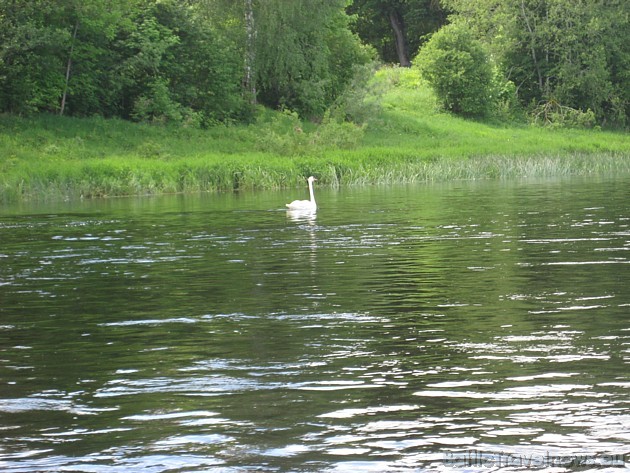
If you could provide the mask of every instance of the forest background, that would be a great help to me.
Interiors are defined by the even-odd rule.
[[[78,169],[76,154],[103,158],[127,154],[127,164],[137,157],[173,157],[173,151],[162,149],[173,136],[148,131],[145,124],[160,125],[176,134],[185,129],[209,132],[187,136],[211,147],[222,137],[231,140],[235,150],[314,157],[324,148],[346,149],[363,145],[364,153],[356,160],[384,158],[373,151],[378,136],[386,141],[399,131],[385,112],[395,110],[414,119],[403,126],[401,136],[416,136],[415,148],[423,148],[419,116],[432,116],[439,129],[425,134],[439,146],[440,130],[457,129],[459,136],[479,134],[484,126],[510,126],[527,139],[545,142],[539,132],[525,131],[530,124],[556,129],[613,130],[609,136],[588,139],[588,147],[625,154],[628,150],[625,132],[630,124],[630,3],[621,0],[15,0],[0,0],[0,147],[2,151],[0,195],[15,197],[36,192],[32,178],[45,156],[70,159]],[[103,119],[114,119],[106,134],[119,140],[117,120],[142,123],[126,133],[145,134],[139,143],[95,152],[88,131],[104,128]],[[483,153],[488,144],[464,138],[457,153],[446,147],[443,154],[469,157]],[[151,191],[145,184],[134,190],[129,181],[119,189],[80,191],[91,195]],[[405,162],[436,160],[435,145],[432,152],[403,153]],[[227,186],[238,187],[245,181],[231,162]],[[330,173],[339,181],[351,158],[346,154]],[[185,190],[186,185],[155,184],[153,191]],[[69,186],[81,176],[57,177],[57,187]],[[294,175],[322,170],[311,164],[297,166]],[[39,176],[40,187],[55,180],[51,173]],[[489,147],[489,154],[510,154],[506,149]],[[576,140],[559,133],[557,143]],[[249,158],[259,166],[267,158]],[[203,153],[197,149],[190,157],[198,159]],[[526,146],[522,155],[532,156],[532,150]],[[501,138],[500,130],[486,139]],[[292,183],[290,176],[275,184]],[[55,138],[45,134],[53,128]],[[199,188],[223,187],[208,184]]]

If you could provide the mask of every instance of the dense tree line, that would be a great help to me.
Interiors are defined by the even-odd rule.
[[[565,108],[594,115],[599,123],[626,126],[630,120],[630,4],[624,0],[0,0],[0,112],[27,114],[41,111],[76,116],[99,115],[144,121],[185,123],[196,126],[252,119],[255,104],[292,110],[304,117],[320,117],[353,81],[354,74],[377,56],[382,62],[419,67],[438,93],[443,92],[446,109],[466,115],[483,115],[489,111],[478,100],[490,105],[503,96],[532,113]],[[465,96],[467,91],[475,91],[477,101]],[[430,35],[450,24],[432,40]],[[464,95],[453,96],[454,86]],[[484,81],[489,88],[474,82]]]
[[[590,110],[600,123],[612,123],[618,126],[628,125],[630,118],[630,3],[625,0],[443,0],[444,4],[455,12],[451,20],[470,28],[477,39],[481,41],[506,78],[516,85],[520,101],[534,110],[549,110],[568,107],[585,112]]]
[[[242,113],[239,83],[241,65],[234,51],[235,46],[218,35],[204,23],[191,5],[175,1],[114,0],[1,0],[0,31],[1,38],[0,91],[0,109],[14,113],[44,111],[82,116],[96,114],[143,120],[176,120],[181,121],[224,120]]]
[[[340,93],[351,77],[354,66],[371,60],[370,53],[350,30],[345,0],[186,0],[0,0],[0,111],[21,114],[40,111],[82,116],[96,114],[148,121],[170,121],[200,124],[248,118],[254,99],[266,106],[291,108],[306,116],[319,116]]]

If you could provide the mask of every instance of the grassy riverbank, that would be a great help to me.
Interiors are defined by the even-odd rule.
[[[496,125],[463,120],[437,111],[431,94],[424,87],[392,86],[381,98],[368,123],[362,127],[332,121],[318,125],[300,122],[293,114],[264,112],[256,124],[245,126],[218,126],[209,130],[201,130],[137,124],[100,118],[78,119],[43,116],[28,119],[0,115],[0,203],[27,199],[69,199],[85,197],[304,186],[304,177],[313,174],[318,176],[321,185],[344,185],[458,179],[505,178],[536,176],[630,173],[630,138],[628,134],[590,130],[550,129],[521,125]]]

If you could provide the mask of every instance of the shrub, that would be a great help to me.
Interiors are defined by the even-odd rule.
[[[465,116],[477,117],[486,115],[490,111],[493,100],[493,69],[488,56],[480,42],[476,40],[468,28],[459,24],[451,24],[444,27],[434,34],[419,53],[414,63],[423,76],[434,90],[437,97],[445,109],[454,113]]]
[[[357,146],[363,138],[366,124],[358,125],[352,122],[334,120],[328,112],[324,117],[316,132],[312,134],[311,144],[318,148],[329,149],[351,149]]]
[[[328,149],[352,149],[363,139],[365,126],[336,119],[327,112],[324,116],[322,122],[311,132],[304,130],[312,127],[312,124],[303,123],[295,111],[286,110],[274,114],[270,121],[262,125],[255,147],[260,151],[269,152],[283,156],[302,156]]]
[[[261,133],[259,133],[256,144],[256,148],[261,151],[268,152],[284,156],[299,155],[303,154],[307,141],[306,135],[303,131],[303,124],[297,112],[285,109],[283,111],[274,113],[269,121],[260,125]]]
[[[374,80],[377,64],[375,63],[371,63],[363,65],[356,66],[353,78],[346,88],[343,94],[340,95],[326,113],[331,118],[344,121],[349,121],[360,125],[365,123],[379,114],[381,110],[381,102],[385,89],[378,81]]]

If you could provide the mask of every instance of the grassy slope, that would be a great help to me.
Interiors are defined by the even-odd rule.
[[[464,179],[537,175],[630,172],[630,138],[627,134],[597,131],[551,130],[521,125],[504,126],[468,121],[437,112],[431,92],[414,84],[397,84],[382,97],[381,110],[364,131],[337,125],[316,127],[298,122],[291,116],[267,113],[267,118],[252,126],[219,127],[206,131],[133,124],[117,120],[64,118],[45,116],[28,119],[0,116],[0,203],[28,198],[51,199],[96,196],[303,185],[304,175],[317,174],[322,183],[331,185],[384,182],[405,182],[432,179]],[[382,82],[400,82],[400,77],[382,76]]]
[[[521,125],[495,125],[466,120],[442,113],[437,112],[431,94],[425,89],[415,89],[395,88],[385,96],[383,117],[384,125],[366,138],[365,143],[370,144],[377,148],[394,147],[418,150],[422,156],[464,157],[493,155],[498,156],[513,156],[554,155],[567,153],[630,152],[630,140],[627,134],[582,130],[560,129],[553,130]]]

